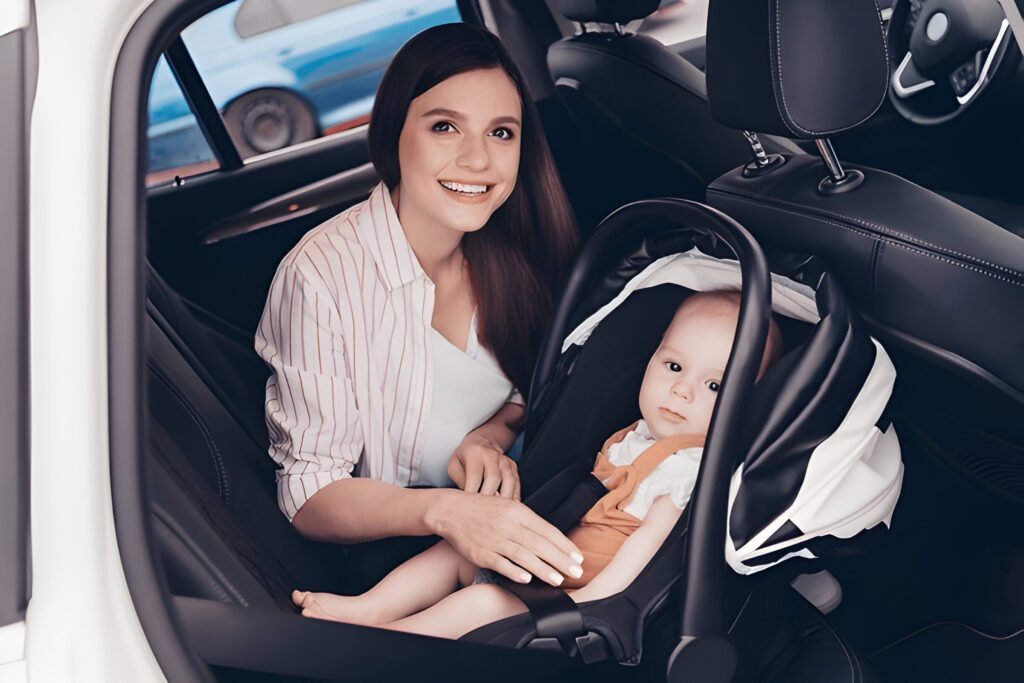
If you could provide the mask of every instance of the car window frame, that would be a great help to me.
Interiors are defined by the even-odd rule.
[[[30,444],[29,434],[28,257],[28,190],[29,114],[35,85],[38,61],[35,57],[35,44],[30,15],[29,25],[0,35],[0,227],[0,293],[0,330],[7,330],[0,352],[0,417],[0,518],[5,521],[0,527],[0,627],[24,621],[31,585],[29,546]]]

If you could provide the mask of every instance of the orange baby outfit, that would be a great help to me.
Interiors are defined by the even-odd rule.
[[[615,466],[607,457],[609,448],[623,440],[625,436],[636,428],[638,422],[610,436],[597,456],[593,476],[602,481],[609,490],[586,514],[577,526],[570,530],[568,537],[584,555],[583,574],[580,578],[566,576],[561,588],[581,588],[591,581],[610,561],[625,541],[643,521],[624,511],[641,481],[669,456],[681,449],[704,446],[705,436],[690,435],[660,439],[641,453],[631,464]]]

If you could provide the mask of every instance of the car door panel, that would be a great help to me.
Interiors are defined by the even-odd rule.
[[[335,213],[367,197],[378,178],[369,165],[365,127],[252,160],[234,172],[216,172],[151,190],[149,197],[148,258],[173,289],[200,306],[243,330],[247,335],[255,330],[276,265],[304,233]]]

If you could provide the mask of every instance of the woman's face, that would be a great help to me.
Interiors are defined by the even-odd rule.
[[[400,189],[399,198],[402,215],[464,233],[479,230],[514,190],[519,167],[522,106],[516,87],[504,70],[494,68],[469,71],[451,77],[423,93],[411,102],[399,140]]]

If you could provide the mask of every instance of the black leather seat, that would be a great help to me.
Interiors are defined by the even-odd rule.
[[[171,593],[241,605],[290,605],[290,589],[301,587],[343,591],[348,577],[346,559],[340,546],[310,542],[299,535],[278,509],[274,478],[275,467],[266,450],[266,442],[253,439],[236,412],[223,403],[224,389],[187,347],[182,351],[181,338],[202,339],[208,332],[199,322],[178,316],[177,330],[150,304],[146,327],[149,418],[147,428],[150,443],[148,474],[155,533]],[[220,378],[231,377],[236,368],[221,366],[213,369]],[[182,303],[171,290],[164,290],[170,301]],[[208,339],[206,352],[219,353]],[[262,394],[256,394],[255,401],[262,405]]]
[[[232,327],[183,297],[171,288],[151,264],[146,263],[146,285],[147,307],[151,318],[157,322],[179,353],[183,355],[254,442],[264,445],[268,439],[264,413],[264,397],[269,368],[255,353],[252,336]]]
[[[586,208],[587,218],[580,217],[583,225],[591,225],[614,209],[630,201],[665,196],[702,200],[708,182],[751,157],[750,147],[740,132],[713,121],[708,110],[704,74],[693,65],[651,37],[621,32],[616,25],[646,17],[659,7],[659,0],[556,0],[553,7],[571,21],[601,24],[596,30],[590,25],[584,33],[554,43],[548,51],[548,65],[558,93],[578,126],[588,163],[579,165],[589,171],[585,200],[573,202]],[[769,151],[801,152],[789,140],[766,138],[762,142]]]

